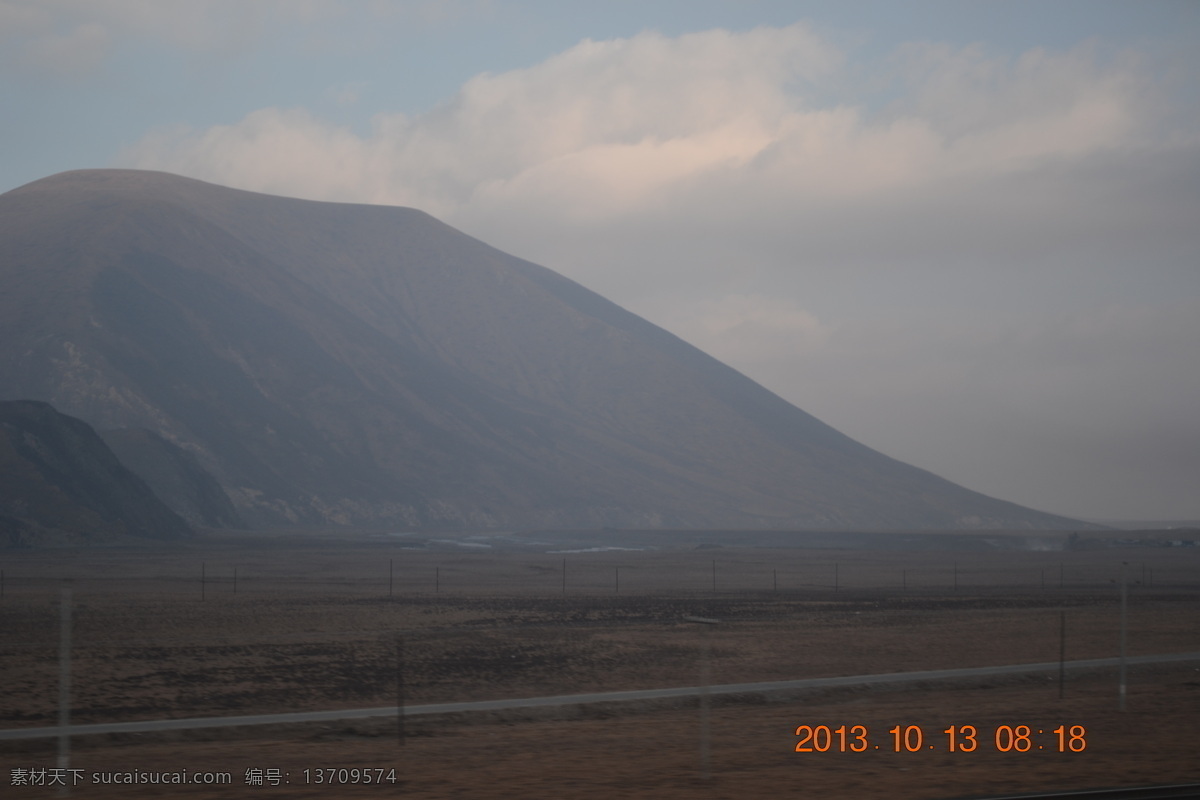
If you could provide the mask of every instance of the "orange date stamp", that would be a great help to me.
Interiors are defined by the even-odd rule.
[[[1086,728],[1082,725],[1061,724],[1054,728],[1035,727],[1024,724],[996,726],[983,732],[975,724],[953,725],[940,731],[927,732],[919,725],[898,725],[887,730],[887,736],[872,735],[867,725],[856,725],[832,727],[827,725],[800,725],[795,730],[797,753],[890,751],[911,753],[934,751],[970,753],[982,747],[1000,752],[1024,753],[1042,751],[1079,753],[1087,749]]]

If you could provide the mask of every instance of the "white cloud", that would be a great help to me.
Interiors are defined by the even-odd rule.
[[[718,30],[669,38],[651,32],[621,40],[582,43],[531,68],[472,78],[448,104],[417,118],[380,114],[368,136],[353,136],[298,110],[263,109],[234,124],[187,135],[158,131],[123,155],[122,164],[180,169],[220,182],[317,198],[414,203],[438,214],[475,221],[519,214],[581,226],[681,208],[711,216],[816,208],[892,198],[942,184],[1017,171],[1138,143],[1136,74],[1128,64],[1101,66],[1089,48],[1053,55],[1033,51],[1011,63],[931,46],[908,48],[903,57],[911,87],[907,99],[888,113],[869,114],[860,104],[817,104],[818,87],[837,73],[844,56],[800,24],[735,33]],[[335,145],[341,173],[301,156]]]
[[[705,172],[744,165],[777,138],[779,124],[798,103],[784,88],[796,80],[814,80],[834,67],[839,56],[802,25],[784,29],[759,29],[742,34],[713,31],[669,39],[649,32],[627,40],[583,43],[533,68],[471,79],[450,103],[416,120],[380,114],[371,135],[352,142],[360,163],[390,176],[396,202],[413,197],[415,188],[424,207],[449,213],[474,204],[535,203],[581,219],[612,216],[654,200],[665,189]],[[274,134],[292,143],[297,135],[310,137],[316,147],[336,133],[301,113],[264,110],[222,130],[220,143],[205,134],[178,137],[173,143],[162,131],[122,157],[126,164],[164,166],[174,162],[205,170],[203,177],[251,188],[267,188],[253,182],[269,174],[290,174],[291,192],[307,197],[342,197],[342,182],[286,162],[264,135],[267,115],[274,113]],[[245,160],[234,151],[255,150],[265,166],[248,175],[231,172],[228,165]],[[358,199],[379,200],[378,189],[373,185]],[[211,163],[201,167],[200,150]]]

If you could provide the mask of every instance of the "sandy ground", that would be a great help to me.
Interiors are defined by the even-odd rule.
[[[197,545],[186,549],[4,554],[1,728],[53,725],[57,711],[59,589],[65,576],[73,586],[72,719],[78,723],[388,705],[396,700],[398,671],[408,704],[698,684],[702,630],[681,620],[686,613],[721,619],[710,635],[712,681],[723,683],[1057,660],[1064,614],[1068,660],[1118,655],[1120,562],[1129,562],[1129,653],[1200,652],[1200,557],[1170,548],[1030,553],[808,551],[749,548],[558,554],[515,552],[400,551],[390,546],[314,544],[292,551],[259,542],[253,546]],[[838,690],[787,703],[720,704],[712,710],[710,778],[702,777],[699,712],[694,702],[654,710],[570,709],[553,718],[410,719],[402,746],[393,721],[76,739],[70,763],[86,777],[71,794],[92,797],[368,797],[968,797],[991,793],[1200,780],[1200,663],[1131,670],[1127,712],[1117,712],[1115,670],[1071,676],[1060,701],[1057,682],[1041,676],[892,690]],[[55,767],[55,741],[0,742],[0,780],[5,796],[45,797],[56,789],[11,785],[14,771]],[[111,771],[228,771],[227,787],[96,786],[92,773]],[[867,726],[868,751],[795,753],[799,725]],[[999,726],[1030,725],[1030,751],[997,752],[993,731]],[[972,752],[947,752],[944,729],[975,725],[980,745]],[[1059,753],[1054,727],[1083,725],[1087,749]],[[924,737],[919,752],[895,751],[891,727],[921,726]],[[247,770],[278,770],[288,784],[248,786]],[[355,774],[315,770],[368,769],[382,784],[346,786]]]

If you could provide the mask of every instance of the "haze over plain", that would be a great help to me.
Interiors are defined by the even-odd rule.
[[[509,252],[561,272],[717,356],[829,424],[874,448],[985,493],[1045,510],[1092,518],[1200,518],[1200,416],[1195,413],[1200,392],[1200,150],[1196,87],[1200,23],[1194,3],[857,4],[848,12],[812,3],[657,3],[603,7],[534,3],[150,3],[0,2],[0,95],[5,105],[0,191],[69,168],[108,166],[156,168],[248,189],[310,198],[412,205]]]

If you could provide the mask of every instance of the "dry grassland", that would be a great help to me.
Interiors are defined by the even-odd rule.
[[[172,549],[3,553],[1,728],[49,726],[57,720],[59,590],[67,578],[73,593],[72,722],[81,723],[385,706],[396,703],[399,672],[406,704],[697,685],[700,679],[701,627],[682,621],[685,614],[718,618],[710,634],[712,682],[735,683],[1058,660],[1061,612],[1066,614],[1068,660],[1118,654],[1120,562],[1128,562],[1130,655],[1200,651],[1200,554],[1187,547],[1055,552],[893,552],[734,547],[555,554],[511,547],[402,550],[393,543],[308,541],[288,548],[262,538],[243,543],[220,539]],[[1117,712],[1115,670],[1070,675],[1061,701],[1056,680],[1043,675],[920,686],[812,692],[791,702],[719,701],[712,712],[711,779],[701,778],[696,700],[642,707],[603,707],[407,720],[403,746],[393,720],[87,737],[74,740],[70,766],[87,771],[181,770],[231,772],[229,788],[76,786],[79,797],[757,797],[956,797],[1042,789],[1200,780],[1200,663],[1131,669],[1128,712]],[[9,786],[12,770],[55,767],[55,741],[0,742],[0,783],[7,797],[47,797],[54,789]],[[879,751],[795,753],[800,725],[867,725]],[[395,768],[396,783],[368,786],[302,785],[304,769]],[[1022,724],[1046,731],[1027,753],[997,753],[990,734],[996,726]],[[894,752],[888,728],[919,724],[935,751]],[[944,728],[969,724],[980,729],[980,746],[973,752],[946,753]],[[1062,724],[1087,727],[1087,750],[1059,753],[1050,730]],[[246,786],[248,768],[288,772],[288,786]]]

